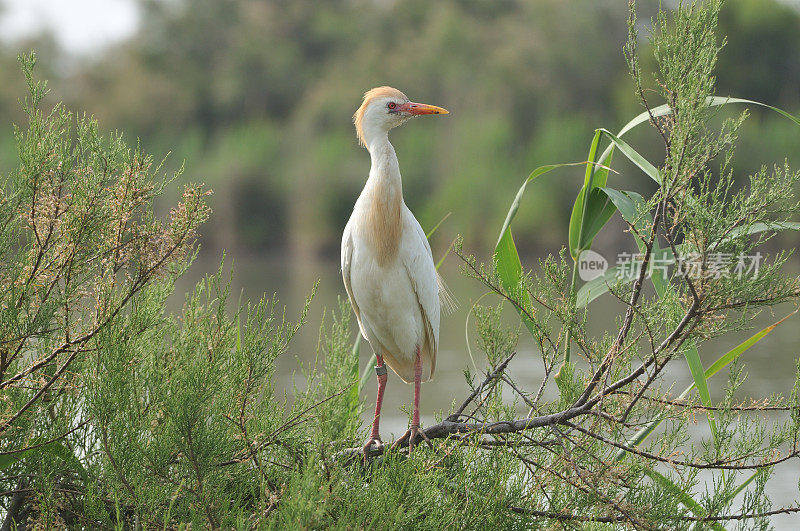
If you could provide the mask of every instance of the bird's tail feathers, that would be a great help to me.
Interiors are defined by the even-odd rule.
[[[437,271],[436,275],[440,301],[440,305],[446,314],[451,314],[457,309],[458,303],[451,291],[447,286],[441,276]]]

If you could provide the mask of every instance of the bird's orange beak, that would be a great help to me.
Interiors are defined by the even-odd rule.
[[[443,108],[437,106],[420,103],[408,102],[397,107],[397,111],[404,112],[414,115],[449,114],[449,111]]]

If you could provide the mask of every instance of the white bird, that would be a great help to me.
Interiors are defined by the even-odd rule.
[[[419,115],[448,114],[447,110],[432,105],[413,103],[399,90],[385,86],[366,91],[362,104],[352,117],[359,141],[371,155],[371,171],[343,233],[341,252],[341,262],[344,284],[362,334],[370,344],[377,360],[378,393],[371,433],[364,446],[365,458],[373,444],[380,450],[383,446],[379,433],[379,420],[387,377],[386,364],[406,383],[414,382],[414,403],[411,427],[393,446],[399,445],[408,438],[410,452],[418,436],[430,443],[424,432],[420,430],[419,405],[420,383],[433,377],[439,343],[440,295],[446,296],[446,292],[434,265],[431,250],[424,231],[403,201],[401,176],[397,156],[387,136],[390,130]]]

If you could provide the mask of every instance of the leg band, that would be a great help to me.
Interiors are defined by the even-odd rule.
[[[377,366],[376,364],[375,369],[375,371],[377,376],[382,376],[387,375],[387,368],[385,364],[383,365]]]

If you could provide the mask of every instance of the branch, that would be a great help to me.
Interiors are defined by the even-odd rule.
[[[521,432],[526,430],[559,424],[564,424],[574,417],[588,413],[589,407],[584,406],[580,407],[574,407],[557,413],[507,421],[483,422],[464,422],[452,420],[453,415],[435,425],[423,430],[425,435],[430,439],[443,439],[458,434],[479,433],[487,435],[495,435]],[[363,458],[363,448],[346,448],[337,456],[345,458]],[[374,457],[383,454],[385,448],[389,448],[393,445],[387,445],[381,448],[376,448],[372,446],[368,453],[368,457]],[[397,447],[403,448],[408,446],[409,441],[405,439]],[[418,435],[415,442],[423,440],[422,435]]]
[[[488,374],[486,378],[464,401],[456,412],[447,417],[447,421],[456,421],[461,415],[466,408],[482,391],[487,385],[498,377],[506,368],[509,363],[516,354],[516,351],[509,355],[506,359],[497,366],[494,371]]]
[[[47,441],[21,448],[7,451],[0,451],[0,456],[8,455],[12,455],[18,453],[24,452],[48,445],[64,438],[76,431],[85,425],[92,419],[88,418],[73,428],[66,432]]]
[[[550,511],[543,511],[513,506],[508,508],[515,513],[538,517],[548,518],[563,521],[586,522],[611,523],[625,521],[629,521],[625,516],[590,516],[578,515],[570,513],[558,513]]]
[[[23,479],[20,483],[18,488],[13,492],[12,499],[7,509],[5,518],[2,527],[0,527],[0,531],[10,531],[17,528],[20,523],[18,515],[25,501],[26,495],[32,491],[32,489],[27,488],[27,481]]]
[[[585,522],[613,523],[627,520],[627,518],[621,515],[613,516],[588,516],[571,513],[560,513],[549,511],[543,511],[513,506],[508,508],[515,513],[564,521]],[[699,522],[729,521],[761,518],[783,514],[787,514],[800,513],[800,507],[792,506],[759,513],[739,514],[717,515],[701,517],[695,516],[675,516],[670,518],[678,521]]]
[[[706,463],[695,463],[683,460],[678,460],[662,457],[655,454],[634,448],[625,444],[619,443],[575,424],[565,421],[563,424],[603,443],[635,455],[674,466],[678,466],[699,469],[728,470],[749,470],[767,468],[800,456],[800,451],[793,451],[783,457],[772,460],[749,465],[745,464],[738,465],[732,464],[745,458],[744,456],[737,457],[729,459]]]
[[[351,384],[344,387],[335,393],[324,398],[304,409],[275,429],[269,434],[264,437],[256,445],[253,441],[253,445],[240,451],[239,455],[229,460],[217,463],[216,466],[223,467],[232,465],[248,461],[258,452],[271,443],[273,438],[280,433],[306,421],[303,417],[309,412],[327,402],[341,395],[353,386]]]

